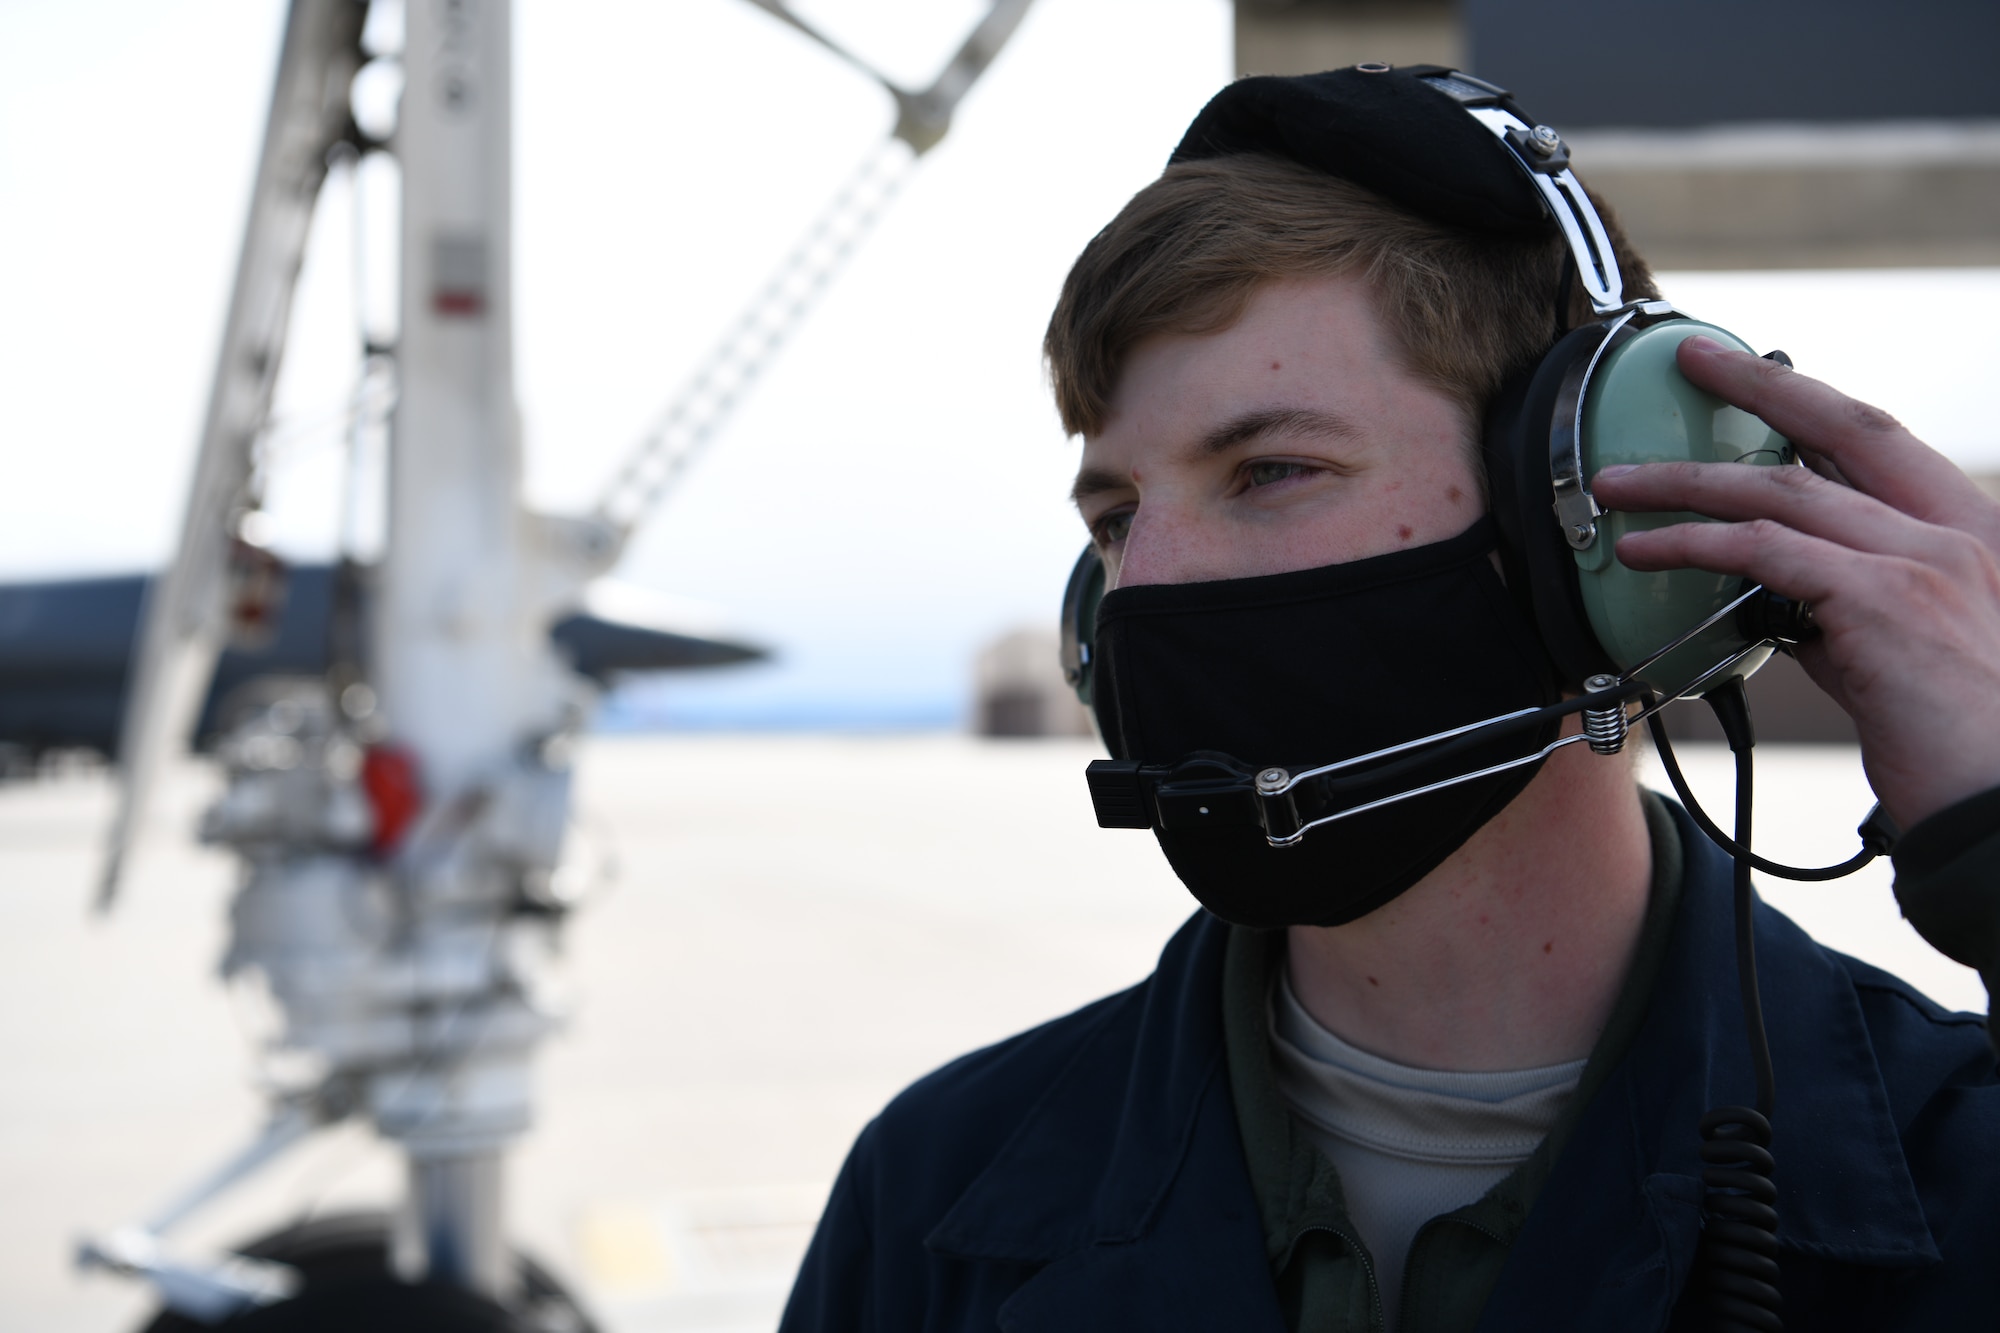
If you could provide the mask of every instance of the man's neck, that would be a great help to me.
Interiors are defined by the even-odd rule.
[[[1570,746],[1550,759],[1518,797],[1432,873],[1390,903],[1356,922],[1338,927],[1292,927],[1287,934],[1290,985],[1308,1014],[1342,1039],[1380,1056],[1416,1067],[1467,1071],[1533,1068],[1587,1056],[1608,1018],[1637,945],[1651,882],[1651,848],[1645,818],[1629,765]]]

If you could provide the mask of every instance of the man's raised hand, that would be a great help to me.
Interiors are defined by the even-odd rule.
[[[1901,828],[2000,782],[2000,505],[1887,414],[1781,365],[1694,336],[1679,345],[1678,365],[1690,381],[1761,418],[1799,447],[1806,469],[1679,462],[1603,469],[1591,483],[1601,505],[1623,511],[1694,511],[1719,521],[1630,533],[1617,544],[1618,559],[1635,570],[1693,567],[1746,577],[1788,597],[1809,601],[1823,634],[1797,651],[1804,669],[1855,719],[1870,784]]]

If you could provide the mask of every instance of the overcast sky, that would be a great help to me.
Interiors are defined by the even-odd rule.
[[[686,721],[949,720],[963,704],[976,645],[1018,623],[1049,620],[1083,533],[1063,499],[1074,458],[1046,399],[1038,337],[1065,268],[1083,243],[1160,165],[1188,118],[1229,74],[1227,0],[1042,0],[870,243],[743,411],[631,550],[620,577],[710,603],[781,653],[775,666],[642,692],[640,711]],[[146,567],[164,557],[176,530],[237,245],[284,9],[279,0],[5,0],[0,23],[0,578]],[[516,6],[517,349],[532,502],[558,510],[585,506],[703,350],[892,119],[883,91],[740,0],[519,0]],[[2000,329],[1983,313],[2000,304],[2000,271],[1664,276],[1669,297],[1887,408],[1967,464],[2000,470]],[[339,180],[327,193],[304,278],[278,414],[304,421],[340,404],[353,378],[350,201]],[[983,8],[979,0],[819,0],[798,6],[907,82],[924,83]],[[334,543],[337,436],[302,433],[273,478],[270,538],[289,553],[323,557]]]

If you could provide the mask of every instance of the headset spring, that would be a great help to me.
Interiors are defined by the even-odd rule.
[[[1611,755],[1621,752],[1628,736],[1629,722],[1623,703],[1615,703],[1603,708],[1586,709],[1583,714],[1585,735],[1590,749],[1599,755]],[[1584,682],[1586,693],[1596,693],[1616,687],[1620,683],[1616,677],[1608,675],[1594,675]]]
[[[1701,1122],[1705,1224],[1700,1250],[1702,1282],[1717,1333],[1776,1333],[1783,1328],[1778,1261],[1776,1191],[1772,1179],[1771,1128],[1767,1118],[1748,1107],[1721,1107],[1706,1114]]]

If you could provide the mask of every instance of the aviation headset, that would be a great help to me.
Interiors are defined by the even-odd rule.
[[[1612,551],[1624,532],[1692,520],[1695,515],[1604,513],[1591,496],[1588,479],[1611,464],[1689,460],[1777,465],[1797,462],[1792,446],[1755,417],[1694,386],[1676,369],[1675,348],[1697,333],[1739,350],[1751,350],[1734,334],[1690,318],[1663,301],[1628,302],[1608,232],[1570,166],[1569,148],[1553,129],[1533,122],[1505,90],[1450,68],[1370,64],[1301,78],[1249,78],[1225,88],[1199,115],[1171,160],[1175,162],[1249,151],[1277,154],[1354,181],[1425,217],[1483,232],[1516,236],[1545,235],[1553,219],[1573,260],[1563,283],[1580,282],[1598,318],[1561,335],[1536,366],[1501,389],[1485,423],[1483,453],[1507,581],[1528,611],[1564,687],[1576,692],[1591,678],[1630,669],[1743,596],[1739,579],[1693,570],[1640,573],[1618,563]],[[1703,692],[1752,673],[1770,655],[1764,641],[1793,642],[1810,628],[1803,605],[1761,592],[1652,663],[1649,673],[1660,693]],[[1092,644],[1106,573],[1094,547],[1087,546],[1072,571],[1063,599],[1061,655],[1066,680],[1092,706]],[[1702,680],[1704,669],[1733,657],[1732,665]]]

